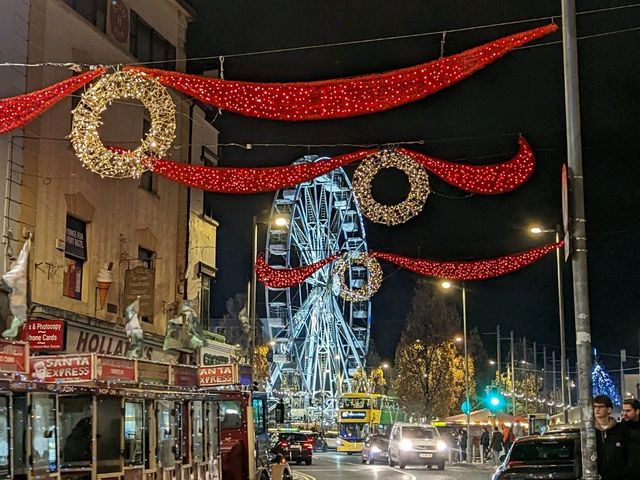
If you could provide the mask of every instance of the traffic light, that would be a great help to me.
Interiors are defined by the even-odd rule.
[[[504,408],[505,404],[505,400],[503,395],[496,389],[489,390],[485,399],[485,403],[488,409],[494,412],[498,411]]]

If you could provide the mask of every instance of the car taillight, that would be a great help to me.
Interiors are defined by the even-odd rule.
[[[282,441],[280,444],[282,448],[287,448],[289,445],[287,441]]]
[[[313,447],[313,446],[312,442],[303,442],[302,444],[304,448],[308,449],[312,449]]]
[[[524,464],[525,463],[524,461],[510,460],[508,463],[508,465],[509,467],[514,466],[520,466]]]

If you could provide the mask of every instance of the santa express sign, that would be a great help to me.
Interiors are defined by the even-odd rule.
[[[230,385],[237,383],[238,373],[237,365],[233,364],[222,364],[213,366],[199,367],[198,371],[199,381],[199,386],[207,386]]]
[[[36,381],[54,383],[68,383],[89,382],[93,380],[94,376],[94,368],[93,355],[89,354],[80,354],[78,355],[52,356],[46,356],[30,357],[30,370],[32,380]]]

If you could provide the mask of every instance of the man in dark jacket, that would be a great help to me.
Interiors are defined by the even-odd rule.
[[[621,414],[623,423],[627,428],[629,435],[628,446],[627,450],[628,460],[627,476],[628,480],[640,480],[640,401],[633,399],[624,399]]]
[[[493,461],[496,466],[500,464],[500,455],[503,448],[503,440],[502,433],[499,431],[498,426],[494,426],[494,431],[493,431],[490,445],[493,457]]]
[[[625,480],[627,477],[627,464],[628,432],[627,428],[611,417],[613,406],[611,399],[605,395],[598,395],[593,398],[592,405],[595,419],[598,472],[603,480]]]
[[[483,431],[480,440],[481,448],[482,446],[483,458],[484,462],[488,461],[489,448],[490,442],[490,436],[487,427],[483,427]]]

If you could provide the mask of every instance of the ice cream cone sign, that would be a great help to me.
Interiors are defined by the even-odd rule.
[[[113,282],[113,274],[112,270],[113,266],[113,262],[107,262],[109,263],[104,263],[103,267],[99,270],[97,277],[97,287],[99,299],[99,305],[100,309],[104,309],[106,303],[108,292],[110,287]]]

